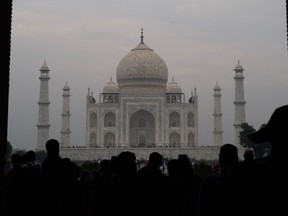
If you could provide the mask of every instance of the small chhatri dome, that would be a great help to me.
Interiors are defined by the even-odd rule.
[[[141,86],[153,86],[160,87],[164,88],[166,86],[168,77],[168,69],[166,64],[161,57],[145,44],[143,40],[144,36],[143,35],[143,30],[141,30],[141,41],[137,47],[131,50],[132,51],[122,58],[118,65],[116,73],[117,78],[117,82],[120,88],[122,87]]]
[[[243,70],[242,64],[241,66],[239,59],[238,62],[238,63],[235,67],[235,69],[239,69]]]
[[[215,86],[214,89],[215,90],[221,90],[221,89],[219,85],[217,81]]]
[[[40,71],[50,71],[50,70],[46,63],[46,60],[45,60],[43,65],[41,67]]]
[[[70,88],[66,80],[66,83],[64,87],[63,86],[63,90],[70,90]]]
[[[182,91],[181,87],[178,83],[174,81],[174,77],[173,77],[171,82],[168,84],[167,84],[165,92],[168,93],[182,93]]]
[[[105,85],[103,89],[103,93],[119,93],[119,89],[118,85],[114,82],[112,80],[112,76],[110,80],[106,85]]]

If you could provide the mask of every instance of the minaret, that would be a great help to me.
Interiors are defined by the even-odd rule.
[[[39,103],[38,122],[37,126],[38,130],[37,143],[36,149],[39,150],[45,150],[45,146],[46,142],[49,138],[49,130],[50,126],[49,121],[49,104],[50,106],[49,97],[49,87],[48,83],[50,78],[49,76],[49,72],[50,70],[47,65],[45,60],[44,63],[41,68],[40,71],[41,73],[39,78],[40,80],[40,93],[39,100],[38,105]]]
[[[235,131],[235,144],[238,148],[241,147],[240,142],[239,134],[241,130],[241,124],[244,123],[245,123],[245,106],[246,102],[244,98],[244,79],[243,72],[244,70],[240,63],[239,59],[238,62],[237,66],[236,64],[234,71],[235,71],[235,77],[234,75],[235,83],[235,99],[234,103],[235,107],[235,121],[234,125]]]
[[[71,117],[70,110],[70,88],[66,82],[65,86],[63,88],[63,95],[62,93],[63,99],[63,107],[61,117],[62,115],[62,119],[61,136],[61,140],[60,142],[61,148],[66,148],[70,146],[70,132],[71,134],[70,127],[70,115]]]
[[[214,136],[214,146],[222,146],[223,144],[223,137],[222,122],[221,103],[221,98],[222,94],[221,93],[221,89],[217,81],[216,84],[213,90],[214,90],[214,95],[213,93],[214,99],[214,114],[213,112],[214,120],[214,128],[213,132]]]

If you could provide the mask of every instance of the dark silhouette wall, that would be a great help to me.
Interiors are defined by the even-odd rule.
[[[12,11],[12,0],[1,0],[0,3],[0,59],[1,57],[0,66],[0,124],[0,180],[4,174],[5,158],[7,142],[7,137],[8,115],[8,109],[9,89],[10,61],[11,33]]]

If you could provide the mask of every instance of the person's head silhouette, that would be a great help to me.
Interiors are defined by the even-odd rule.
[[[249,161],[253,160],[255,156],[254,157],[254,152],[252,148],[250,149],[246,149],[244,152],[244,156],[243,154],[244,160],[245,161]]]
[[[28,150],[30,151],[26,152],[25,157],[27,163],[32,162],[34,162],[36,158],[36,155],[34,151],[32,150]]]
[[[225,144],[220,147],[219,160],[219,161],[221,168],[221,172],[223,173],[227,173],[238,161],[239,160],[238,155],[238,149],[235,145],[228,143]]]
[[[149,164],[153,166],[160,167],[163,163],[163,157],[160,153],[156,152],[152,152],[149,156]]]
[[[11,157],[11,162],[13,169],[20,169],[22,165],[22,156],[18,154],[12,154]]]
[[[46,149],[48,157],[52,157],[55,158],[59,156],[59,149],[60,151],[59,146],[60,146],[59,142],[55,139],[49,139],[46,143]]]

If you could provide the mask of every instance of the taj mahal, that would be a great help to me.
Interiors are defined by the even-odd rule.
[[[214,160],[218,158],[219,148],[223,143],[222,117],[221,106],[221,89],[217,82],[214,88],[214,124],[213,131],[214,141],[213,146],[200,146],[198,142],[198,96],[195,88],[191,90],[191,95],[185,96],[180,85],[173,79],[168,81],[168,69],[164,60],[152,49],[144,43],[143,29],[141,29],[140,43],[121,59],[116,70],[116,82],[111,79],[104,87],[97,102],[89,87],[86,99],[86,135],[85,146],[78,148],[70,146],[70,116],[70,86],[66,83],[63,88],[63,101],[61,135],[61,148],[60,152],[61,156],[80,161],[102,159],[107,159],[124,151],[134,152],[137,158],[147,158],[151,152],[158,151],[166,158],[177,158],[179,154],[186,154],[191,158],[198,160]],[[38,121],[37,127],[38,133],[36,150],[44,150],[46,142],[49,138],[49,74],[50,70],[45,61],[40,70],[40,89]],[[235,120],[234,124],[235,132],[235,144],[239,150],[239,156],[243,150],[239,143],[239,133],[241,129],[240,125],[245,122],[244,78],[243,74],[244,70],[239,61],[234,70],[235,74]]]

